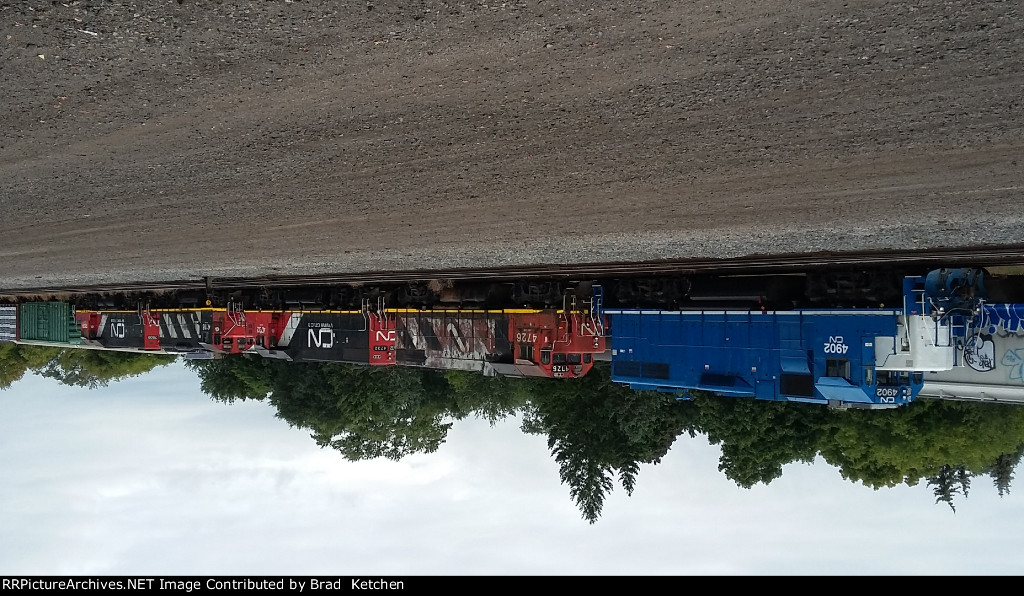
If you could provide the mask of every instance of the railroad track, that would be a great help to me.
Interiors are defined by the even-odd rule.
[[[51,287],[21,288],[14,290],[0,290],[0,296],[27,296],[53,294],[112,293],[199,289],[221,290],[260,287],[288,288],[325,286],[408,283],[435,280],[470,281],[498,281],[536,279],[593,279],[638,276],[681,275],[698,273],[751,274],[783,273],[849,267],[875,268],[897,266],[965,266],[988,267],[1014,265],[1024,265],[1024,244],[1005,246],[987,246],[901,251],[870,251],[835,253],[824,252],[777,255],[757,255],[725,259],[656,260],[630,263],[615,262],[611,263],[556,264],[479,268],[344,273],[320,275],[275,275],[248,277],[199,278],[158,282]]]

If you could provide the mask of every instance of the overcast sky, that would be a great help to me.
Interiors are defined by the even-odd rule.
[[[439,452],[393,461],[346,462],[336,451],[319,449],[305,432],[275,418],[272,407],[259,403],[219,404],[202,394],[194,374],[178,364],[99,390],[73,389],[33,376],[0,394],[0,574],[549,574],[1019,574],[1024,572],[1024,485],[1001,500],[987,478],[975,478],[968,500],[959,499],[955,515],[923,485],[877,491],[842,480],[836,469],[824,463],[788,465],[781,480],[749,490],[738,488],[717,470],[719,450],[702,439],[680,438],[660,465],[642,467],[632,498],[617,486],[595,526],[582,521],[542,437],[521,434],[514,419],[495,426],[473,420],[456,423]]]

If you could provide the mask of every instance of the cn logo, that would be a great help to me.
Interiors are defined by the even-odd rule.
[[[308,330],[308,347],[322,348],[327,349],[333,347],[335,338],[334,332],[332,328],[314,328]]]
[[[827,354],[845,354],[849,351],[849,346],[845,344],[843,336],[830,336],[828,341],[824,345],[824,352]]]
[[[110,333],[112,337],[122,339],[126,338],[126,326],[123,321],[120,321],[111,323],[110,328]]]
[[[384,342],[385,343],[394,343],[396,338],[394,330],[377,330],[375,333],[375,342],[378,343]]]

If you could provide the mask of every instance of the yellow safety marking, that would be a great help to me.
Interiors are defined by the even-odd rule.
[[[394,314],[425,313],[423,314],[440,313],[489,314],[539,314],[551,311],[540,309],[514,308],[506,309],[426,309],[404,308],[385,308],[383,313]],[[264,313],[271,314],[278,313],[343,314],[356,315],[366,313],[371,314],[376,311],[348,310],[324,310],[284,309],[274,310],[252,309],[244,309],[240,312],[251,313]],[[228,312],[228,308],[206,307],[197,308],[158,308],[142,309],[151,312],[167,313],[172,312]],[[124,310],[114,309],[76,309],[75,312],[88,313],[106,313],[113,314],[138,313],[139,309]],[[590,311],[580,311],[569,311],[568,314],[590,314]],[[560,310],[553,311],[557,314],[564,314],[568,311]]]
[[[226,311],[226,309],[218,309],[207,307],[202,308],[158,308],[142,309],[146,311],[162,313],[169,312],[209,312]],[[79,313],[122,314],[127,313],[138,313],[140,309],[126,310],[87,309],[77,309],[76,307],[75,312]]]
[[[536,314],[544,311],[533,309],[425,309],[403,308],[386,308],[383,312],[394,314],[407,314],[411,313],[415,314],[448,313],[475,314]]]

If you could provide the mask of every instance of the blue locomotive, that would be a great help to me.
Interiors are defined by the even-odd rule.
[[[825,404],[835,407],[893,408],[910,402],[922,391],[925,373],[940,373],[964,366],[962,352],[981,332],[1019,333],[1024,306],[1012,304],[987,304],[984,273],[974,269],[940,269],[926,275],[904,278],[902,303],[898,308],[766,310],[680,310],[618,309],[605,311],[611,338],[612,380],[635,388],[674,393],[686,399],[688,390],[703,390],[726,396]]]

